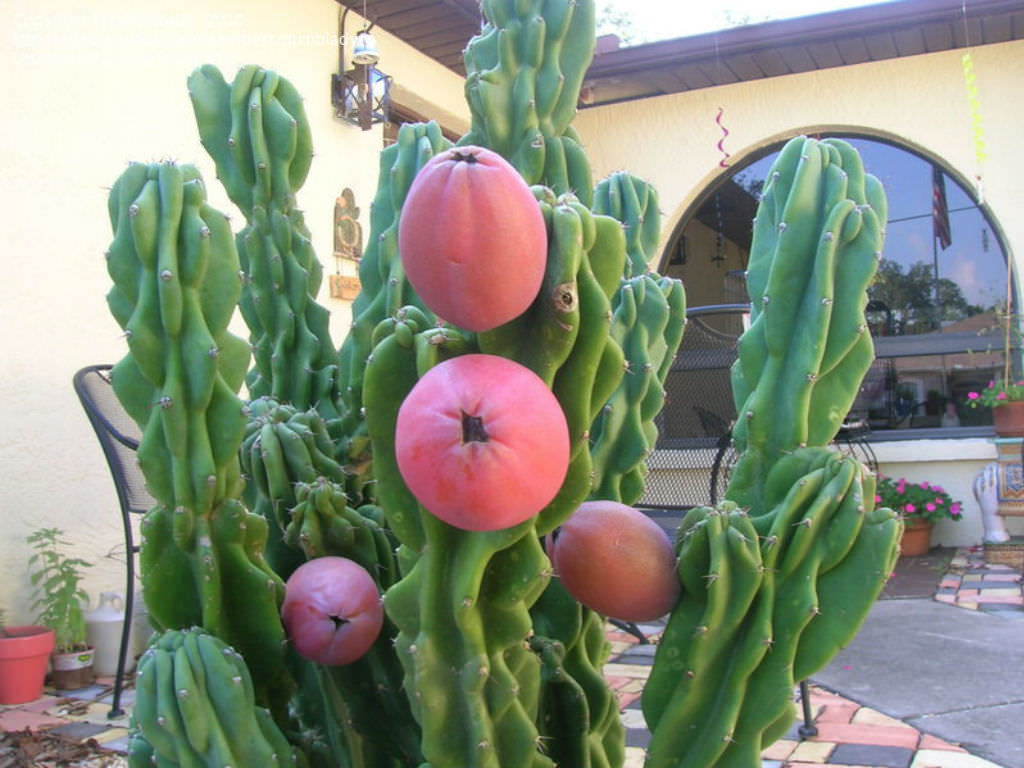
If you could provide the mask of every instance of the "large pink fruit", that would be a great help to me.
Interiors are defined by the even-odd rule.
[[[535,515],[554,498],[565,477],[569,459],[568,427],[559,402],[538,376],[520,364],[494,355],[472,354],[450,359],[429,370],[402,402],[396,423],[395,450],[400,473],[413,494],[430,512],[450,524],[466,530],[483,531],[509,528]]]
[[[547,231],[539,205],[523,178],[504,158],[490,150],[473,146],[454,147],[432,158],[417,174],[404,201],[399,222],[399,249],[407,278],[428,307],[442,319],[475,332],[488,331],[519,316],[529,307],[540,290],[547,258]]]
[[[636,509],[613,501],[591,501],[583,504],[549,539],[547,547],[555,573],[569,592],[580,602],[601,614],[626,621],[652,621],[668,613],[678,600],[680,589],[674,550],[668,536],[660,526]]]
[[[357,660],[371,647],[379,634],[383,623],[383,609],[377,587],[369,573],[356,563],[345,558],[328,556],[310,560],[296,569],[286,583],[286,592],[281,611],[282,619],[297,653],[310,660],[324,665],[342,665]]]

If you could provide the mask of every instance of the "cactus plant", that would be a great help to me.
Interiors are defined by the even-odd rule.
[[[790,700],[795,683],[822,667],[854,635],[893,568],[902,523],[890,509],[874,509],[874,479],[859,462],[828,449],[874,355],[864,316],[866,290],[881,252],[885,199],[878,181],[864,173],[858,154],[845,141],[799,138],[787,142],[772,168],[756,220],[748,280],[752,304],[752,327],[741,339],[733,372],[734,396],[740,417],[733,436],[740,455],[722,504],[691,510],[680,527],[678,569],[685,594],[671,615],[642,700],[652,737],[647,763],[652,767],[694,765],[744,768],[759,764],[761,750],[785,733],[795,714]]]
[[[510,318],[468,329],[443,321],[436,289],[417,295],[402,262],[418,249],[398,244],[402,212],[418,173],[451,146],[435,123],[401,126],[396,144],[384,150],[352,328],[337,352],[327,336],[326,310],[315,301],[322,273],[295,198],[312,161],[311,140],[300,97],[286,78],[255,66],[243,67],[231,85],[209,64],[193,72],[188,83],[201,139],[246,224],[233,239],[225,217],[209,208],[197,170],[168,163],[130,166],[111,190],[110,309],[127,334],[129,354],[114,370],[114,388],[145,433],[138,457],[158,506],[146,517],[142,560],[147,605],[163,633],[142,663],[131,764],[210,766],[286,763],[362,768],[507,766],[617,768],[624,760],[624,732],[614,694],[600,674],[609,652],[602,615],[576,601],[553,574],[542,541],[589,499],[634,504],[643,492],[645,458],[654,447],[666,376],[682,336],[686,299],[681,285],[649,271],[660,236],[657,195],[644,181],[620,172],[593,188],[590,166],[571,121],[594,44],[593,0],[483,0],[486,23],[465,51],[471,129],[458,143],[461,158],[474,146],[502,156],[524,180],[522,201],[547,235],[542,276]],[[856,629],[884,572],[890,566],[898,524],[887,510],[872,510],[872,477],[825,449],[871,354],[861,315],[885,201],[846,144],[801,140],[784,151],[761,205],[751,263],[754,319],[734,375],[743,454],[725,503],[689,512],[681,528],[674,571],[682,588],[643,699],[653,736],[650,766],[754,766],[761,748],[785,729],[793,677],[817,669]],[[395,438],[402,408],[426,409],[411,393],[446,361],[471,355],[525,368],[563,413],[569,454],[536,514],[457,528],[433,514],[406,482]],[[368,573],[386,609],[378,636],[362,657],[340,666],[313,664],[295,652],[279,613],[288,576],[324,558],[344,558]],[[252,349],[226,331],[235,303],[249,326]],[[480,442],[487,425],[464,404],[465,441]],[[467,257],[487,260],[486,242],[475,242]],[[302,632],[296,609],[289,602],[289,632]],[[796,327],[822,329],[816,338],[793,332]],[[252,400],[236,396],[245,380]]]

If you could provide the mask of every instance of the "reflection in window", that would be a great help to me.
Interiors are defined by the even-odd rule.
[[[860,152],[866,168],[884,183],[889,203],[886,241],[877,276],[869,290],[868,319],[876,344],[876,361],[867,375],[850,421],[868,421],[873,431],[981,426],[992,423],[990,410],[966,408],[967,393],[981,388],[1001,374],[1004,362],[1000,325],[1006,323],[1005,307],[1015,305],[1009,293],[1006,252],[993,228],[965,188],[927,160],[900,147],[870,139],[845,136]],[[750,248],[752,218],[763,182],[781,143],[708,191],[695,214],[674,234],[660,270],[685,281],[689,307],[747,302],[743,278]]]

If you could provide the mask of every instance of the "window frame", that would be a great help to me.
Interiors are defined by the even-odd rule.
[[[1004,341],[999,330],[978,332],[963,332],[872,337],[875,344],[875,360],[906,358],[921,356],[990,352],[1003,349]],[[882,136],[864,131],[845,130],[819,132],[820,137],[874,142],[911,155],[937,168],[964,191],[990,231],[1004,261],[1008,262],[1009,295],[1013,302],[1012,316],[1018,316],[1022,305],[1016,271],[1011,266],[1014,258],[1002,229],[983,200],[979,201],[970,184],[941,158],[929,155],[890,136]],[[693,200],[677,223],[659,260],[659,271],[666,272],[672,265],[672,260],[686,236],[686,229],[722,185],[740,175],[752,165],[778,152],[790,138],[784,138],[765,146],[760,147],[743,158],[741,167],[734,166],[718,176]],[[963,439],[995,435],[993,425],[945,427],[939,426],[870,430],[865,438],[872,442],[889,442],[926,439]],[[1011,346],[1015,368],[1024,369],[1021,346]],[[688,441],[690,438],[674,438],[671,442]]]

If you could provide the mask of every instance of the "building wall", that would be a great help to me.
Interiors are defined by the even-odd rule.
[[[851,131],[893,139],[929,157],[941,159],[968,189],[977,188],[974,179],[981,177],[985,203],[1012,256],[1024,253],[1024,218],[1018,214],[1024,195],[1024,155],[1019,148],[1019,127],[1024,121],[1024,102],[1015,96],[1024,73],[1024,42],[1017,41],[971,50],[976,75],[986,159],[978,163],[960,51],[953,51],[774,78],[583,110],[576,120],[598,180],[614,170],[627,169],[653,184],[659,191],[663,220],[662,250],[676,225],[690,216],[692,207],[705,188],[730,171],[718,163],[734,164],[762,148],[795,135],[831,131]],[[912,480],[939,482],[965,503],[965,522],[939,525],[933,543],[964,545],[982,541],[980,513],[969,488],[975,474],[996,455],[993,444],[986,440],[930,440],[876,444],[882,472]],[[1024,519],[1009,520],[1010,533],[1024,533]],[[724,136],[715,118],[720,111],[729,136]],[[722,140],[731,157],[726,160],[717,145]],[[1020,258],[1014,263],[1020,280]]]
[[[122,589],[123,547],[116,497],[102,454],[71,388],[72,373],[86,364],[118,361],[127,349],[103,301],[110,284],[102,255],[112,237],[106,211],[107,190],[129,161],[171,159],[200,166],[213,205],[243,222],[216,181],[213,167],[199,143],[185,82],[191,70],[205,62],[218,66],[230,82],[241,65],[255,63],[286,75],[306,98],[316,154],[310,176],[299,195],[324,272],[333,272],[332,239],[334,201],[344,187],[352,187],[367,231],[382,138],[380,125],[366,132],[334,118],[329,96],[330,75],[338,69],[338,5],[330,0],[220,0],[216,3],[182,0],[169,9],[125,0],[102,0],[74,6],[52,0],[0,4],[0,63],[9,76],[0,160],[0,206],[3,229],[0,290],[0,390],[5,438],[0,443],[0,603],[12,620],[28,619],[25,536],[38,526],[59,526],[75,544],[75,553],[96,562],[85,585],[95,597],[102,589]],[[380,68],[395,77],[395,92],[417,110],[461,133],[469,123],[459,77],[382,31],[374,30],[382,53]],[[349,324],[347,303],[327,297],[326,281],[319,300],[333,311],[333,337],[339,344]],[[362,27],[358,15],[349,13],[345,33],[352,36]]]

